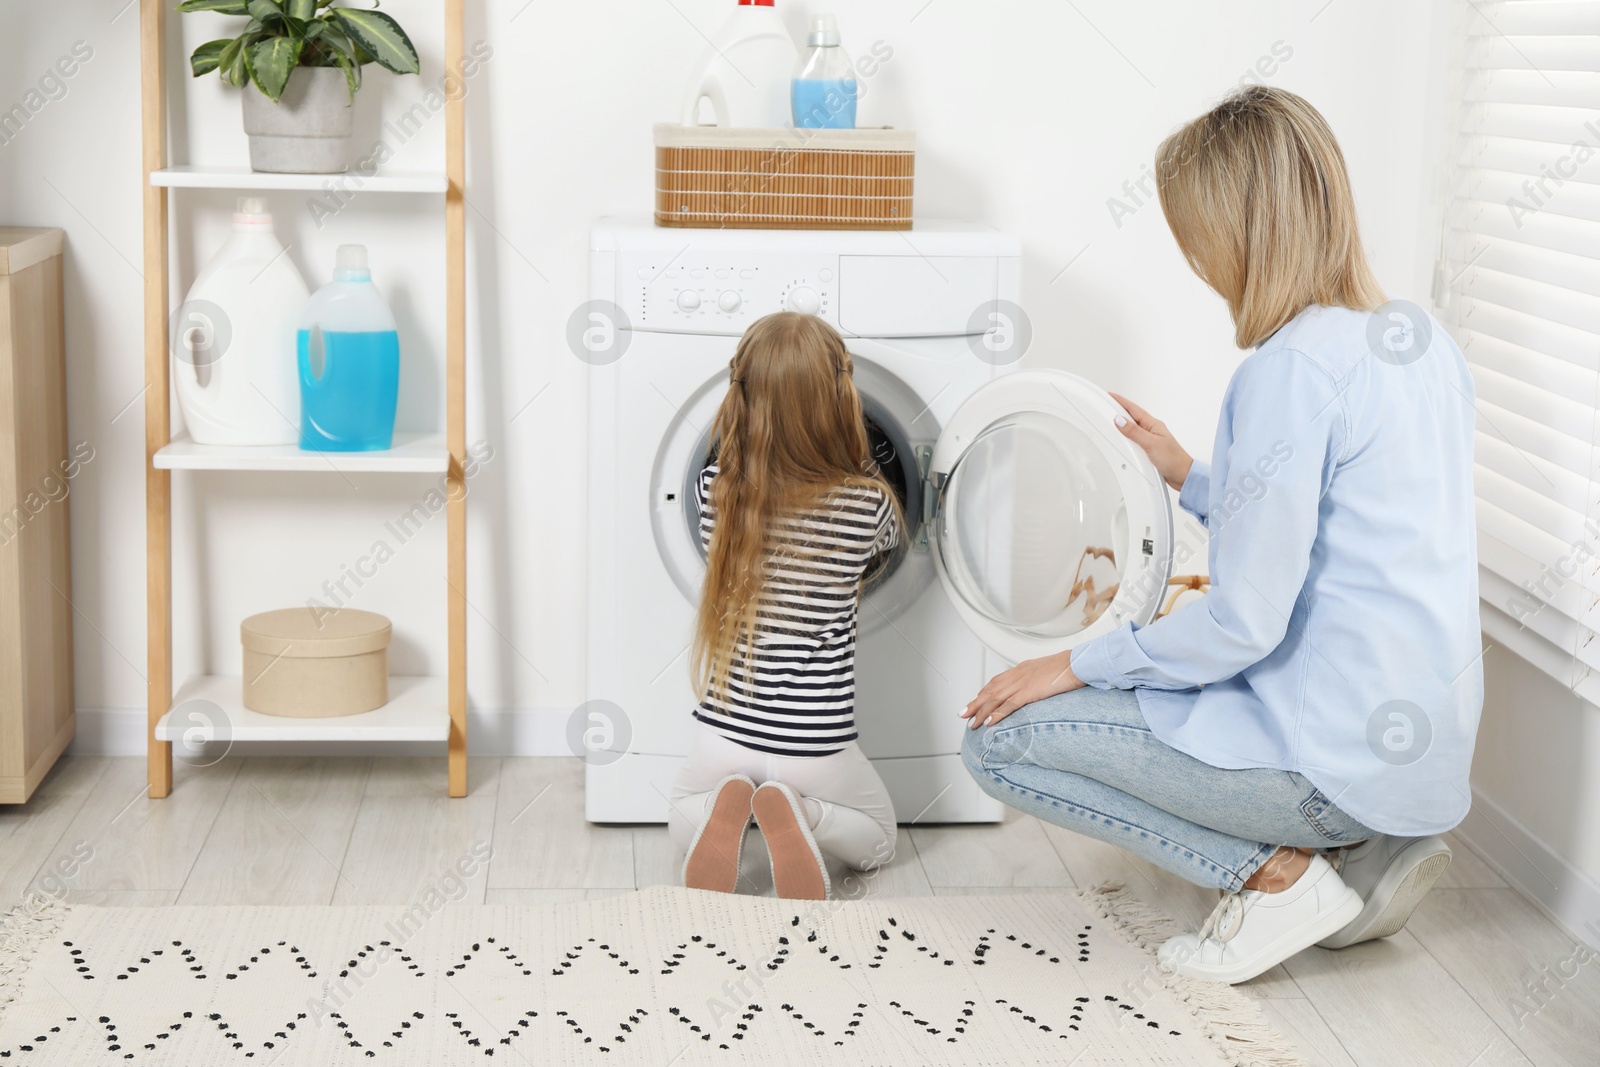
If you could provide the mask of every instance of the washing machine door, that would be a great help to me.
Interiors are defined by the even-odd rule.
[[[936,573],[961,618],[988,647],[1011,662],[1061,651],[1133,620],[1143,625],[1158,611],[1171,569],[1172,519],[1168,491],[1145,454],[1118,431],[1113,420],[1126,413],[1108,394],[1083,378],[1062,371],[1030,370],[1001,377],[980,388],[956,411],[937,440],[930,462],[931,500],[930,532]]]

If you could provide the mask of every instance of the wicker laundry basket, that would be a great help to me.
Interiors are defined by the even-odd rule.
[[[817,130],[708,127],[656,124],[654,131],[657,176],[655,221],[659,226],[713,228],[911,230],[915,132],[891,129]]]

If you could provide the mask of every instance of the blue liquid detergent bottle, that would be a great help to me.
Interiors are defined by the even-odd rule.
[[[808,50],[799,63],[791,84],[792,115],[794,126],[801,129],[855,129],[858,89],[853,65],[841,46],[841,38],[834,15],[822,15],[815,18],[808,39]]]
[[[399,385],[399,344],[395,318],[372,280],[365,246],[349,245],[339,247],[333,281],[319,289],[310,299],[298,335],[298,362],[301,402],[300,447],[305,450],[347,452],[385,450],[392,446]]]

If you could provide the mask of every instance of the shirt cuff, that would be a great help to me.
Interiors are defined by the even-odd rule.
[[[1113,666],[1108,641],[1120,634],[1120,630],[1090,640],[1072,649],[1070,655],[1069,665],[1074,675],[1087,685],[1099,689],[1124,689],[1133,687]]]
[[[1179,502],[1180,507],[1192,515],[1202,523],[1206,523],[1209,509],[1210,471],[1209,463],[1196,459],[1180,489]]]

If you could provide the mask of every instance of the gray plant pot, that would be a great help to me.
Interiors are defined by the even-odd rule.
[[[349,140],[352,130],[353,109],[343,71],[335,67],[298,67],[293,70],[278,104],[273,102],[251,83],[243,88],[243,125],[249,137],[251,169],[258,172],[283,173],[341,173],[349,166]]]

